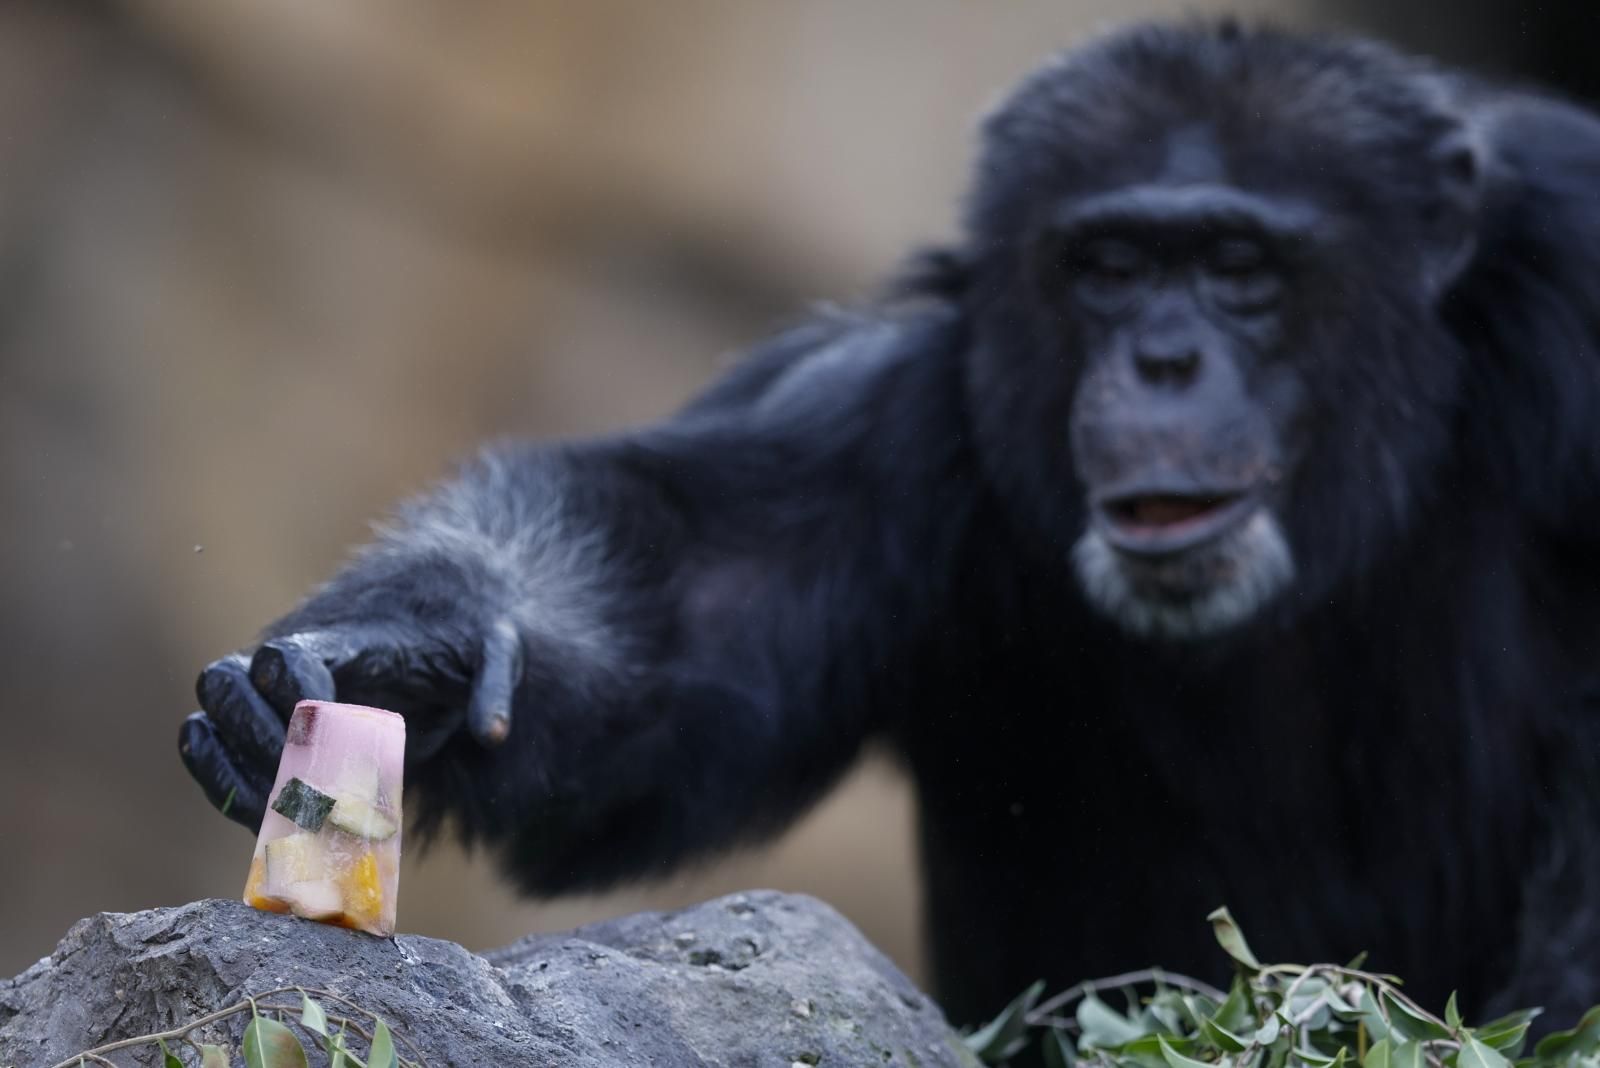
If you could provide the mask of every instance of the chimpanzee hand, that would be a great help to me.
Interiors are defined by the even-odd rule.
[[[281,633],[253,649],[223,657],[203,670],[195,687],[202,710],[189,715],[180,730],[180,751],[184,764],[222,813],[253,830],[261,824],[293,705],[302,700],[334,700],[382,707],[402,714],[408,722],[407,763],[414,764],[432,758],[464,725],[481,745],[496,746],[508,736],[513,695],[521,672],[522,646],[515,626],[505,619],[474,626],[457,618],[444,622],[397,621],[336,624]]]

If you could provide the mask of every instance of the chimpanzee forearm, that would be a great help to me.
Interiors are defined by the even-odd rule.
[[[834,779],[880,722],[879,681],[901,677],[920,620],[919,591],[933,586],[959,518],[960,481],[950,479],[954,443],[920,440],[932,409],[954,404],[960,388],[939,342],[949,321],[931,315],[902,321],[841,322],[781,338],[672,421],[641,432],[577,444],[494,446],[437,489],[410,502],[342,572],[269,630],[260,649],[220,661],[201,678],[202,713],[185,725],[185,758],[214,796],[239,781],[237,818],[258,818],[276,729],[297,698],[332,697],[395,708],[408,719],[411,806],[424,826],[452,820],[468,838],[498,844],[525,887],[546,892],[598,885],[777,828]]]

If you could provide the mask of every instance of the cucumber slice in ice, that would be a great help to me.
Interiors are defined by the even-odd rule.
[[[335,798],[318,790],[298,778],[291,778],[285,784],[271,805],[272,809],[308,831],[319,831],[335,806]]]
[[[337,916],[343,912],[343,898],[339,887],[335,882],[322,880],[308,880],[291,884],[282,896],[296,915],[313,920],[327,920]]]
[[[312,832],[300,832],[266,842],[264,848],[267,887],[280,892],[291,884],[324,879],[325,874],[324,847]]]
[[[336,801],[327,817],[327,822],[336,829],[368,841],[381,841],[391,837],[398,831],[398,824],[393,818],[372,804],[351,798],[341,798]]]
[[[349,799],[377,805],[381,802],[380,778],[378,768],[375,761],[364,759],[356,759],[346,762],[333,782],[328,783],[329,793],[337,799]]]

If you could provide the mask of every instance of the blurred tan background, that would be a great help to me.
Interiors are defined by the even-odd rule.
[[[739,348],[820,298],[855,297],[910,245],[949,234],[977,113],[1030,65],[1104,21],[1213,4],[924,0],[575,0],[566,4],[512,0],[160,0],[102,3],[0,1],[0,889],[0,976],[25,968],[81,916],[239,893],[251,839],[210,810],[178,764],[174,738],[202,664],[247,641],[366,536],[366,522],[488,434],[584,434],[654,417],[684,400]],[[592,899],[518,903],[485,862],[447,845],[408,861],[401,926],[484,949],[528,932],[758,885],[811,892],[840,907],[913,974],[920,973],[911,801],[895,771],[876,758],[781,842],[669,881]],[[1371,26],[1382,5],[1337,10],[1316,0],[1252,0],[1229,8],[1300,24]],[[1400,30],[1470,56],[1469,19],[1453,17]]]

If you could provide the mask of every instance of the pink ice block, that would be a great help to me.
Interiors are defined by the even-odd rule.
[[[401,836],[405,726],[402,717],[379,708],[306,700],[295,707],[250,869],[244,900],[256,908],[295,915],[387,936],[394,932]]]

